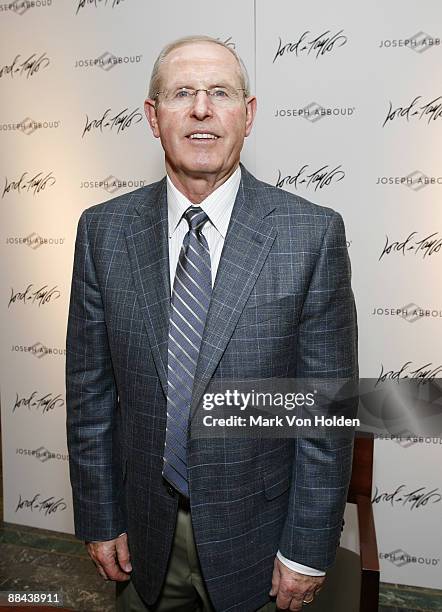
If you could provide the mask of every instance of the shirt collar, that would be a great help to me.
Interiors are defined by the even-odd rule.
[[[206,198],[201,202],[200,206],[208,216],[210,222],[225,239],[233,207],[241,180],[241,170],[239,166],[234,173],[222,184]],[[170,239],[176,230],[185,211],[188,207],[193,205],[175,186],[167,174],[167,193],[168,215],[168,234]]]

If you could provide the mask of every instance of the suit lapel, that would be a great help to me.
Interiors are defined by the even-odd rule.
[[[131,267],[136,289],[158,374],[165,394],[167,395],[167,355],[168,333],[170,310],[170,292],[168,242],[167,197],[166,180],[164,179],[158,183],[149,199],[142,202],[138,207],[139,217],[126,229],[126,239]]]
[[[227,345],[273,243],[277,232],[267,216],[275,207],[265,199],[265,189],[242,166],[242,179],[234,206],[215,281],[197,366],[192,405],[196,407]]]
[[[227,345],[276,236],[276,231],[270,220],[266,218],[275,207],[264,198],[265,190],[242,166],[242,178],[234,206],[219,265],[208,313],[197,366],[192,405],[197,405]],[[167,397],[167,353],[170,310],[170,291],[168,245],[167,199],[166,179],[162,179],[146,200],[137,207],[139,215],[126,230],[126,241],[136,290],[157,370],[164,392]]]

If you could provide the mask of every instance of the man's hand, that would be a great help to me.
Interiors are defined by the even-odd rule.
[[[105,580],[126,581],[130,579],[129,573],[132,569],[127,541],[127,534],[124,533],[117,538],[112,540],[100,542],[86,542],[86,547],[91,558],[97,568],[99,573]]]
[[[277,608],[283,610],[289,610],[293,612],[302,610],[303,602],[310,603],[313,599],[315,594],[321,587],[325,580],[325,576],[315,577],[302,574],[292,570],[287,567],[275,557],[273,574],[272,579],[272,588],[270,592],[270,596],[277,596],[276,603]]]

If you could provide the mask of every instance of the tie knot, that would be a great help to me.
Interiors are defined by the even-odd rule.
[[[187,221],[189,225],[190,230],[201,230],[203,226],[209,219],[206,213],[198,206],[191,206],[185,211],[184,216]]]

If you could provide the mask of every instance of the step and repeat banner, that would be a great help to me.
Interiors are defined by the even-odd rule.
[[[0,4],[0,201],[1,319],[0,340],[2,437],[5,521],[59,531],[74,532],[65,431],[64,365],[66,324],[76,225],[81,212],[87,207],[160,179],[164,173],[162,150],[150,132],[142,110],[152,65],[162,45],[182,35],[206,33],[226,42],[244,58],[259,101],[254,133],[247,139],[242,161],[260,179],[343,213],[358,311],[361,376],[385,380],[441,377],[442,162],[440,147],[442,132],[441,38],[442,6],[438,0],[425,2],[398,0],[357,3],[347,0],[311,5],[285,0],[226,0],[222,3],[175,0],[153,5],[142,0],[19,0]],[[417,438],[405,431],[400,439],[377,439],[373,499],[383,581],[441,589],[442,445],[440,438]],[[355,540],[350,520],[346,538]]]

